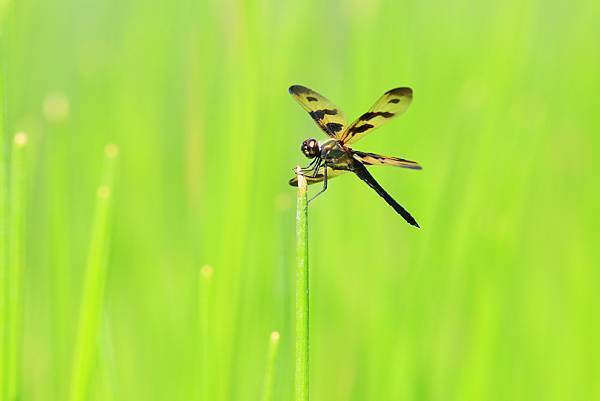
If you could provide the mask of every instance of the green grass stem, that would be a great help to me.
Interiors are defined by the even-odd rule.
[[[73,314],[78,312],[79,293],[72,290],[77,287],[73,272],[82,268],[74,264],[71,246],[74,225],[72,205],[69,198],[69,183],[72,178],[73,164],[69,157],[69,134],[66,128],[69,112],[69,100],[63,92],[46,94],[43,103],[45,121],[44,130],[44,152],[47,156],[48,167],[44,171],[44,185],[48,190],[45,202],[49,211],[45,217],[45,221],[41,226],[47,239],[44,244],[44,265],[48,272],[49,296],[50,330],[51,347],[55,356],[52,360],[51,374],[54,384],[55,397],[61,399],[67,398],[68,392],[69,369],[72,362],[72,346],[76,327],[73,321]],[[89,250],[86,242],[82,247],[84,254]]]
[[[296,223],[296,253],[297,257],[296,272],[296,301],[295,320],[296,324],[295,341],[295,401],[309,401],[309,279],[308,246],[307,242],[308,230],[307,187],[307,183],[305,178],[300,172],[297,167],[298,181]]]
[[[97,345],[101,327],[104,299],[104,291],[107,267],[107,256],[109,244],[111,201],[118,149],[115,145],[107,145],[106,152],[104,175],[101,184],[98,189],[88,257],[84,281],[77,336],[71,376],[70,391],[70,401],[86,401],[92,371],[97,353]]]
[[[199,281],[198,299],[199,327],[199,344],[200,378],[199,382],[200,388],[199,390],[200,400],[207,400],[212,399],[212,378],[211,347],[212,349],[210,327],[211,319],[210,315],[211,311],[211,298],[214,270],[212,266],[208,265],[204,265],[200,270]]]
[[[271,333],[269,344],[268,355],[263,388],[263,394],[262,401],[271,401],[272,397],[273,384],[274,368],[276,358],[280,339],[280,333],[276,331]]]
[[[5,148],[4,119],[5,106],[4,101],[4,85],[3,62],[2,33],[0,29],[0,399],[5,399],[6,393],[6,350],[8,335],[7,314],[8,296],[7,275],[8,265],[7,244],[8,222],[8,197],[7,164]]]
[[[23,133],[17,133],[14,138],[11,155],[9,214],[9,223],[10,235],[8,239],[9,248],[8,253],[9,258],[7,283],[8,303],[8,327],[6,355],[7,359],[6,372],[6,386],[7,400],[11,401],[20,399],[20,393],[22,348],[23,294],[24,247],[26,203],[26,167],[25,152],[27,141],[27,135]]]

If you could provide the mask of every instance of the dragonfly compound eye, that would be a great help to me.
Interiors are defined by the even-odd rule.
[[[313,139],[306,139],[302,144],[301,149],[304,155],[308,158],[313,158],[319,155],[319,146],[317,140]]]

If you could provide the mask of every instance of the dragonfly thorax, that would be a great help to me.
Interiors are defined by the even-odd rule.
[[[331,138],[320,143],[320,157],[325,163],[331,167],[336,168],[333,166],[343,167],[343,169],[347,169],[350,165],[348,164],[351,159],[351,157],[349,153],[337,139]]]
[[[317,157],[320,153],[320,147],[318,141],[315,139],[311,138],[306,140],[302,142],[301,150],[306,157],[311,159]]]

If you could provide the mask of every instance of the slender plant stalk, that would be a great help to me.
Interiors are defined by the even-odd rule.
[[[7,165],[5,144],[4,123],[5,104],[4,101],[4,72],[3,65],[4,57],[2,43],[3,39],[1,25],[0,28],[0,400],[6,400],[6,351],[8,336],[8,322],[7,317],[8,313],[7,309],[8,301],[8,287],[7,283],[8,259],[7,250],[8,244],[7,240],[8,226],[8,196]],[[0,14],[0,24],[4,22]]]
[[[91,374],[97,354],[97,345],[100,334],[104,300],[104,293],[107,265],[107,257],[109,241],[111,202],[118,150],[115,145],[107,145],[106,150],[106,155],[103,180],[98,190],[89,251],[85,275],[74,356],[71,375],[70,392],[70,401],[86,401]]]
[[[8,395],[7,399],[11,401],[21,399],[20,394],[22,342],[23,299],[22,282],[24,263],[24,227],[26,208],[26,175],[25,150],[27,142],[27,135],[19,132],[14,138],[11,155],[10,181],[9,222],[10,235],[8,240],[9,246],[9,253],[8,288],[6,289],[8,293],[8,338],[6,351],[7,355],[7,363],[6,367],[7,373],[6,391]]]
[[[309,401],[309,278],[308,247],[307,243],[308,231],[307,186],[305,177],[301,174],[298,166],[297,171],[298,181],[296,224],[297,257],[296,274],[296,308],[295,369],[295,401]]]
[[[204,265],[200,270],[198,296],[199,330],[199,341],[200,345],[199,349],[200,373],[199,388],[200,400],[204,401],[212,399],[212,389],[211,384],[213,381],[211,375],[213,369],[211,369],[211,342],[210,344],[211,335],[210,331],[211,295],[212,289],[213,267],[209,265]]]
[[[68,189],[69,173],[72,167],[69,157],[69,145],[67,132],[64,124],[60,124],[65,115],[59,117],[59,113],[48,105],[54,102],[51,95],[46,97],[44,105],[47,109],[45,115],[47,122],[45,126],[45,135],[47,146],[47,154],[45,183],[48,189],[47,210],[45,233],[47,240],[44,245],[48,271],[50,296],[49,308],[52,318],[50,322],[51,346],[53,353],[50,375],[54,383],[55,397],[64,399],[68,394],[68,389],[63,385],[69,381],[73,335],[72,313],[77,312],[77,299],[73,294],[73,279],[71,259],[71,245],[70,218]]]
[[[267,364],[265,372],[265,376],[263,390],[263,394],[262,401],[271,401],[272,396],[273,378],[274,370],[274,366],[277,354],[278,346],[280,338],[280,333],[276,331],[271,333],[269,345]]]
[[[98,398],[105,401],[112,401],[116,399],[117,373],[118,372],[116,362],[115,360],[114,347],[111,334],[111,323],[109,319],[104,319],[100,335],[101,335],[99,342],[101,348],[98,353],[100,360],[98,364],[103,368],[101,373],[103,380],[102,396]]]

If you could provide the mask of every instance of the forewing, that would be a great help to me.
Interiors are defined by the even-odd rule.
[[[340,109],[325,97],[310,89],[300,85],[294,85],[289,88],[289,92],[300,105],[308,112],[310,116],[323,131],[332,138],[336,138],[347,128],[347,123]]]
[[[352,150],[352,154],[354,159],[359,161],[363,164],[368,166],[371,165],[384,165],[400,167],[418,170],[423,168],[416,162],[400,158],[384,156],[376,154]]]
[[[324,178],[324,168],[323,166],[319,168],[317,175],[313,177],[309,174],[305,175],[306,180],[308,185],[314,184],[315,183],[322,182]],[[328,167],[327,178],[329,180],[342,174],[348,170],[336,170]],[[298,186],[297,174],[291,179],[289,181],[290,186]]]
[[[357,141],[380,126],[405,112],[412,100],[412,89],[404,87],[393,89],[387,92],[374,104],[370,110],[362,115],[340,135],[340,140],[345,144],[350,144]]]

